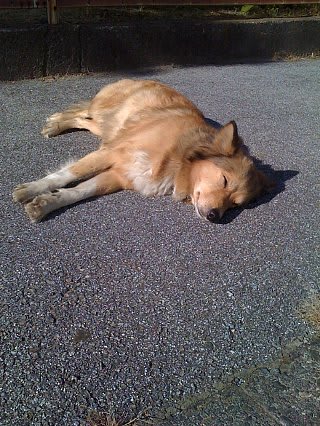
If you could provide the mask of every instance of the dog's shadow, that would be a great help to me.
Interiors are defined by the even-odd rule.
[[[271,191],[263,195],[258,199],[253,201],[244,207],[236,208],[227,211],[221,220],[219,224],[227,224],[233,221],[243,210],[248,209],[253,209],[261,205],[269,202],[279,194],[285,190],[285,182],[291,179],[296,176],[300,172],[293,170],[289,170],[277,171],[272,168],[270,164],[265,164],[260,160],[251,155],[251,159],[252,158],[256,167],[267,176],[270,180],[274,182],[275,186]],[[221,124],[209,118],[206,118],[206,122],[215,128],[219,130],[222,126]]]
[[[300,172],[293,170],[274,170],[271,166],[267,164],[263,164],[261,160],[254,158],[256,157],[251,156],[257,168],[261,171],[270,179],[274,182],[275,186],[270,192],[266,193],[250,203],[243,207],[235,208],[227,211],[221,220],[219,224],[227,224],[233,221],[243,210],[248,209],[253,209],[261,205],[265,204],[269,202],[279,194],[285,190],[285,183],[289,180],[296,176]]]

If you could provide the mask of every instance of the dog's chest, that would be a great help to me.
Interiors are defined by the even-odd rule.
[[[173,175],[167,175],[160,179],[155,179],[152,175],[152,163],[147,153],[143,151],[136,151],[133,155],[133,159],[127,170],[127,177],[132,183],[134,190],[146,196],[162,195],[171,194],[173,189]]]

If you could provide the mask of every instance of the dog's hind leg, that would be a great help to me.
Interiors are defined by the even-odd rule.
[[[86,179],[96,175],[112,167],[112,156],[108,149],[101,149],[91,153],[74,163],[56,172],[50,174],[40,180],[34,181],[17,186],[13,193],[13,199],[18,202],[25,203],[29,201],[38,195],[52,191],[63,187],[73,182]]]
[[[42,131],[42,135],[48,138],[53,137],[66,131],[72,129],[84,129],[89,131],[97,136],[101,137],[101,132],[100,127],[98,124],[90,114],[89,111],[89,107],[92,101],[84,101],[80,103],[72,106],[67,109],[61,112],[56,113],[50,116],[47,120],[45,125]]]
[[[32,222],[39,222],[48,214],[53,211],[91,197],[112,193],[123,189],[123,184],[121,176],[113,170],[108,170],[88,180],[81,183],[73,188],[63,188],[52,192],[39,195],[31,202],[25,205],[25,210],[27,214]]]

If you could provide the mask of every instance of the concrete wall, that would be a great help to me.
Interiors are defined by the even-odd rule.
[[[305,19],[232,21],[221,21],[215,22],[202,20],[180,21],[131,22],[127,24],[107,25],[69,25],[65,24],[54,26],[43,25],[13,29],[0,29],[0,80],[11,80],[40,77],[58,74],[62,75],[83,72],[95,72],[130,69],[172,64],[183,65],[218,64],[239,62],[272,60],[291,55],[299,56],[320,54],[320,18],[306,18]]]

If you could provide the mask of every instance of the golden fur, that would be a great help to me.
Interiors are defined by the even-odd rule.
[[[199,216],[213,222],[219,221],[227,209],[247,203],[258,196],[270,186],[270,182],[254,165],[238,135],[236,123],[231,122],[218,130],[207,124],[202,113],[190,101],[173,89],[159,82],[148,80],[123,80],[105,87],[90,101],[83,102],[48,118],[42,134],[47,137],[52,137],[70,129],[87,129],[103,140],[100,148],[67,167],[40,180],[21,185],[16,188],[13,195],[14,200],[24,203],[26,211],[32,221],[37,222],[52,211],[64,206],[89,197],[107,194],[124,189],[135,190],[147,196],[171,194],[177,200],[190,200]],[[73,188],[64,188],[72,181],[83,181]]]

